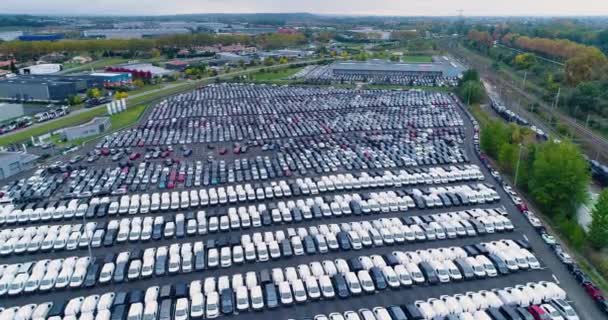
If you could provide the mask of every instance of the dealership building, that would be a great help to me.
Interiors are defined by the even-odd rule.
[[[397,63],[380,60],[374,60],[367,62],[336,62],[330,66],[332,74],[337,77],[352,75],[385,76],[423,76],[449,78],[457,78],[466,70],[463,66],[449,59],[445,59],[441,58],[434,58],[434,61],[430,63]]]
[[[41,102],[59,102],[64,101],[71,96],[84,92],[88,89],[94,87],[104,87],[104,82],[103,78],[89,75],[76,75],[72,76],[52,75],[21,75],[15,77],[0,79],[0,99],[14,101]]]

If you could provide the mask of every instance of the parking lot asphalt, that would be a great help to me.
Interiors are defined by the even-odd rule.
[[[200,280],[210,276],[228,275],[278,267],[298,266],[298,264],[329,259],[357,257],[363,255],[390,253],[395,250],[407,251],[430,248],[460,246],[502,239],[527,239],[531,245],[534,253],[543,266],[543,270],[523,271],[488,279],[431,286],[416,286],[393,291],[387,290],[373,295],[353,297],[343,300],[325,300],[292,307],[253,313],[242,313],[237,316],[241,319],[259,319],[263,317],[275,317],[285,319],[311,317],[317,314],[408,303],[416,300],[485,289],[502,288],[530,282],[547,281],[557,282],[568,294],[568,299],[572,302],[582,319],[602,319],[606,317],[578,284],[564,265],[558,259],[550,247],[545,244],[537,232],[517,209],[499,184],[475,155],[473,144],[473,126],[466,114],[459,110],[464,122],[465,140],[462,146],[472,164],[478,164],[486,178],[484,182],[494,184],[501,198],[499,203],[471,206],[477,208],[491,208],[503,206],[508,212],[508,217],[516,227],[515,232],[489,234],[475,237],[429,241],[357,250],[330,252],[326,254],[306,255],[253,264],[247,264],[172,276],[157,277],[118,284],[102,285],[89,289],[79,288],[43,294],[26,295],[13,298],[0,298],[0,306],[9,306],[50,301],[65,301],[75,297],[114,291],[144,290],[150,286],[170,284]],[[361,216],[347,216],[318,220],[314,219],[288,225],[277,225],[230,232],[231,237],[267,231],[284,230],[290,227],[305,227],[327,223],[336,223],[374,219],[397,216],[425,215],[462,210],[468,207],[449,207],[422,210],[413,209],[406,212]],[[219,233],[178,239],[165,239],[158,241],[127,243],[94,249],[93,256],[101,256],[111,253],[186,242],[202,241],[224,235]],[[48,254],[12,255],[1,259],[2,263],[13,263],[41,259],[49,255]],[[53,258],[87,255],[87,248],[71,251],[61,251],[52,253]],[[216,150],[206,152],[205,145],[200,145],[195,152],[201,152],[200,159],[206,159],[208,153],[216,153]],[[357,189],[357,191],[335,191],[326,195],[365,192]],[[58,222],[58,224],[80,223],[79,218],[68,222]],[[265,153],[255,149],[247,157]],[[211,209],[221,211],[232,205],[227,205]],[[100,162],[93,165],[102,167],[112,162]],[[89,221],[110,220],[107,216],[101,219],[94,219]],[[233,159],[240,156],[230,155],[225,159]],[[288,198],[293,199],[305,198],[305,196]],[[373,189],[381,191],[389,188]]]

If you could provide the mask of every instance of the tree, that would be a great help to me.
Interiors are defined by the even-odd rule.
[[[577,85],[574,91],[573,91],[568,99],[568,104],[571,108],[575,108],[587,113],[593,110],[597,107],[599,98],[602,92],[600,87],[598,83],[592,82],[584,82]]]
[[[596,79],[601,75],[601,72],[606,65],[608,60],[604,54],[597,48],[591,48],[568,60],[567,60],[565,69],[567,82],[571,85],[576,85],[584,81],[588,81]]]
[[[142,88],[145,84],[142,79],[136,79],[133,81],[133,85],[138,88]]]
[[[96,99],[100,97],[101,97],[102,94],[100,89],[96,88],[91,88],[87,90],[87,96],[88,98],[92,98]]]
[[[390,57],[390,61],[397,62],[401,61],[400,60],[400,56],[396,55],[391,55]]]
[[[67,100],[68,100],[68,104],[72,106],[78,105],[83,103],[83,99],[80,96],[76,95],[72,95],[74,96],[69,96]]]
[[[275,64],[275,59],[271,57],[269,57],[264,60],[264,65],[269,66],[271,66]]]
[[[285,57],[281,57],[279,60],[279,64],[287,64],[289,62],[287,58]]]
[[[464,72],[460,81],[461,84],[468,81],[480,81],[480,77],[478,71],[474,69],[469,69]]]
[[[528,53],[522,53],[524,54],[519,54],[514,58],[514,62],[517,68],[526,70],[529,69],[534,66],[537,62],[536,57],[534,54]]]
[[[126,92],[118,92],[114,95],[114,99],[117,100],[126,99],[128,97],[128,93]]]
[[[590,243],[594,248],[599,249],[606,247],[608,244],[608,189],[604,189],[600,194],[591,214],[592,218],[592,222],[589,229],[588,238]]]
[[[509,134],[506,126],[500,121],[491,121],[481,130],[480,141],[480,145],[482,150],[489,155],[494,158],[498,158],[499,153],[501,145],[508,142]]]
[[[584,158],[577,146],[570,142],[546,142],[537,149],[533,163],[528,187],[532,196],[539,205],[545,209],[547,213],[553,216],[568,216],[573,215],[577,207],[587,199],[587,188],[590,178],[587,161]]]
[[[518,161],[519,149],[517,145],[512,144],[508,143],[504,143],[499,147],[498,161],[500,165],[507,173],[514,174],[516,169],[516,162]]]
[[[465,103],[469,104],[473,104],[480,103],[483,99],[485,94],[483,86],[481,82],[477,81],[471,81],[473,80],[464,82],[458,89],[458,92],[460,97]]]

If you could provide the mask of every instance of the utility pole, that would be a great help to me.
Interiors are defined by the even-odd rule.
[[[523,84],[522,88],[525,92],[526,87],[527,73],[527,71],[525,71],[523,80]]]
[[[561,86],[560,86],[557,91],[554,103],[554,108],[557,108],[559,101],[559,99],[561,91]]]
[[[588,128],[590,119],[590,114],[588,113],[586,120],[586,122],[585,127]]]
[[[516,170],[514,180],[514,187],[517,187],[517,183],[518,175],[520,164],[522,152],[522,145],[520,142],[519,147],[519,151],[518,160],[516,166]]]

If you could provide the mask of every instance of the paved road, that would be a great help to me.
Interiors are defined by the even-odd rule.
[[[536,255],[551,271],[555,278],[559,280],[561,287],[568,293],[568,297],[574,304],[582,319],[587,319],[591,320],[600,319],[608,319],[608,316],[599,309],[593,300],[589,298],[584,290],[578,283],[549,247],[544,242],[540,236],[527,220],[517,209],[512,202],[507,200],[509,197],[501,187],[496,189],[503,200],[502,202],[505,206],[510,214],[510,218],[521,233],[525,234],[533,248]],[[468,117],[464,116],[466,125],[466,137],[465,148],[473,163],[478,164],[483,170],[485,175],[488,179],[492,179],[489,172],[474,155],[475,154],[472,139],[472,129]]]

